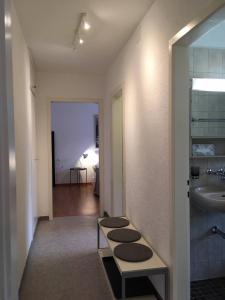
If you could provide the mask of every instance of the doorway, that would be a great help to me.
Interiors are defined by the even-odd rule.
[[[193,100],[196,95],[193,91],[194,78],[208,78],[209,75],[205,67],[209,66],[214,69],[218,56],[213,54],[214,50],[208,52],[212,52],[212,59],[210,63],[208,59],[204,60],[203,52],[207,52],[207,50],[193,50],[192,46],[200,37],[205,36],[224,20],[225,7],[218,4],[206,11],[196,20],[190,23],[184,28],[172,39],[170,44],[171,56],[172,78],[172,140],[173,200],[173,225],[172,227],[174,239],[173,248],[174,264],[173,281],[175,294],[171,297],[174,299],[199,299],[198,297],[201,293],[197,284],[194,289],[193,280],[194,276],[202,274],[206,275],[207,266],[210,260],[215,259],[218,255],[213,255],[208,246],[212,237],[209,227],[202,231],[205,224],[204,217],[200,222],[196,222],[196,215],[193,211],[193,180],[201,180],[207,176],[207,169],[204,168],[204,160],[208,160],[212,161],[219,158],[201,155],[197,158],[193,157],[198,150],[206,149],[207,147],[211,148],[212,144],[217,145],[211,140],[212,136],[207,136],[211,141],[204,142],[205,137],[202,135],[208,127],[214,127],[209,119],[215,124],[218,116],[209,117],[206,107],[210,107],[208,99],[213,95],[203,97],[198,92],[198,100],[195,104],[195,113],[198,113],[197,105],[202,104],[201,111],[203,115],[197,118],[193,113]],[[210,291],[211,297],[202,294],[203,299],[212,299],[216,296]],[[198,258],[195,262],[195,270],[193,267],[193,254],[196,258],[197,253]],[[221,78],[222,74],[212,75],[214,79]],[[214,287],[214,291],[219,296],[220,291]],[[209,213],[205,212],[204,214],[207,220],[209,217]],[[206,268],[199,273],[200,269],[203,264]],[[196,159],[200,161],[200,165],[196,166]],[[196,243],[202,246],[196,250]],[[220,125],[223,118],[218,118]],[[217,264],[213,264],[214,272]],[[197,297],[192,291],[199,293]],[[216,150],[221,151],[220,145]],[[200,68],[199,73],[195,68]],[[203,263],[203,258],[208,261]],[[195,219],[193,223],[193,213]],[[204,147],[200,146],[204,143]],[[203,286],[203,282],[199,285]],[[199,60],[196,59],[198,55]]]
[[[189,65],[192,66],[190,74],[192,84],[190,94],[190,250],[190,264],[191,296],[194,297],[199,293],[211,300],[214,296],[223,299],[225,298],[225,293],[223,288],[225,283],[225,264],[223,260],[223,255],[225,245],[224,240],[225,202],[223,197],[225,190],[224,184],[225,166],[225,72],[224,64],[225,50],[225,43],[223,43],[223,37],[225,33],[225,18],[209,31],[192,43],[189,49]],[[197,257],[201,257],[200,261]]]
[[[98,128],[99,112],[99,106],[95,103],[85,103],[51,102],[51,136],[52,162],[53,206],[53,217],[82,216],[97,216],[100,214],[99,171],[99,132]]]
[[[121,216],[125,214],[125,207],[124,190],[123,185],[124,187],[124,175],[123,160],[124,162],[123,153],[123,105],[122,90],[113,97],[112,104],[112,191],[112,206],[113,216]]]

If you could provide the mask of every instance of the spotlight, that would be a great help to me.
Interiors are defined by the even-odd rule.
[[[84,28],[87,32],[91,27],[91,26],[85,19],[84,24]]]
[[[84,44],[84,40],[83,37],[85,37],[85,31],[86,31],[90,30],[91,26],[88,20],[87,13],[81,13],[80,16],[79,22],[77,26],[74,31],[74,38],[72,43],[73,47],[74,50],[78,48],[78,46]]]
[[[84,40],[81,38],[79,38],[79,44],[84,44]]]

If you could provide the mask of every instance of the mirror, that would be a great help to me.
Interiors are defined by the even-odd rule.
[[[215,92],[192,90],[191,97],[191,136],[194,137],[219,137],[217,138],[225,137],[225,93],[221,92]]]

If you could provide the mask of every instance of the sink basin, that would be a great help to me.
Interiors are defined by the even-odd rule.
[[[216,211],[225,212],[225,187],[211,186],[202,186],[204,187],[199,187],[191,189],[190,192],[191,200],[195,205],[204,210],[211,211]]]

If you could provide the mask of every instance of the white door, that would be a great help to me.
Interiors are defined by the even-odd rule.
[[[32,163],[31,167],[32,177],[31,185],[32,201],[32,211],[33,221],[32,219],[33,227],[33,232],[35,231],[37,219],[37,201],[38,197],[37,180],[38,165],[37,150],[37,137],[36,118],[36,100],[34,96],[32,94],[31,99],[32,126],[31,131],[32,129]]]
[[[114,98],[112,105],[112,206],[113,216],[122,216],[124,212],[123,205],[123,110],[122,95]]]

